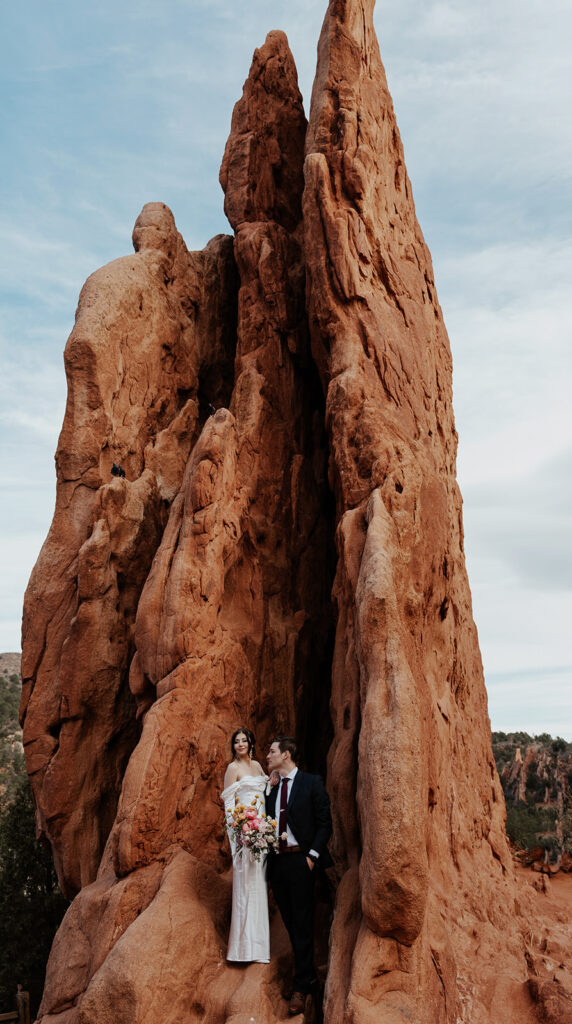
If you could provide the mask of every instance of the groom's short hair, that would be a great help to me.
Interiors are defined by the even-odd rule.
[[[288,752],[293,762],[297,764],[298,760],[298,752],[297,745],[293,737],[284,735],[276,735],[272,742],[278,744],[281,753]]]

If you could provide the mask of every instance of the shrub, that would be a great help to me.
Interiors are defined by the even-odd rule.
[[[508,837],[514,844],[522,849],[529,849],[537,845],[537,833],[541,831],[543,826],[542,815],[536,810],[535,806],[519,804],[510,808],[507,813],[506,829]]]

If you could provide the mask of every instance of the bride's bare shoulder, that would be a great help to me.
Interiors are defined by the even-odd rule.
[[[238,766],[235,762],[231,762],[227,767],[225,773],[223,785],[224,790],[231,785],[239,779],[239,770]]]
[[[253,760],[251,763],[253,768],[256,770],[256,774],[261,776],[265,776],[266,774],[264,770],[258,761]]]

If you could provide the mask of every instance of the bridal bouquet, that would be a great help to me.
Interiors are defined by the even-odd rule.
[[[277,821],[260,812],[256,805],[245,807],[242,803],[227,813],[227,823],[230,834],[234,838],[237,850],[245,849],[250,850],[254,858],[258,861],[265,855],[278,846]]]

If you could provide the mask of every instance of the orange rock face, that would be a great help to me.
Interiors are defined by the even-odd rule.
[[[221,181],[235,240],[220,236],[199,253],[189,253],[162,203],[146,206],[134,229],[135,253],[94,274],[83,290],[66,353],[69,399],[58,451],[58,491],[55,518],[27,591],[24,627],[24,738],[40,827],[51,841],[63,885],[76,895],[53,945],[40,1017],[47,1024],[142,1024],[147,1021],[270,1024],[288,1016],[281,992],[290,957],[281,921],[272,915],[272,964],[240,967],[225,964],[231,880],[219,798],[230,733],[243,722],[253,727],[262,746],[279,730],[297,733],[306,767],[325,774],[334,810],[333,867],[318,904],[317,950],[327,1024],[413,1021],[417,1024],[517,1024],[564,1016],[572,987],[560,942],[530,925],[545,894],[518,885],[504,831],[504,802],[492,755],[484,685],[463,554],[461,501],[455,478],[456,437],[451,402],[451,356],[372,25],[373,0],[332,0],[324,22],[309,126],[285,35],[275,31],[255,54],[222,161]],[[126,478],[109,477],[114,460],[123,466]],[[559,973],[550,975],[550,958],[560,956]]]
[[[229,238],[214,239],[203,253],[189,254],[164,204],[148,204],[137,221],[133,236],[135,255],[115,261],[92,276],[82,290],[74,328],[66,346],[67,408],[56,455],[58,483],[55,518],[28,586],[24,615],[22,712],[28,768],[37,802],[40,827],[51,841],[63,889],[71,894],[94,878],[114,816],[124,771],[139,732],[127,680],[134,649],[134,623],[140,594],[166,523],[169,506],[180,486],[188,456],[205,417],[201,402],[225,400],[231,376],[234,340],[235,270]],[[112,462],[121,463],[126,479],[111,477]],[[213,385],[202,393],[201,379]]]

